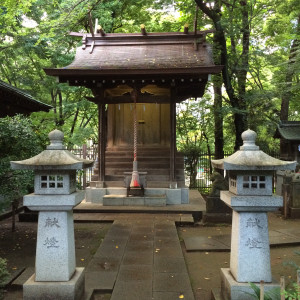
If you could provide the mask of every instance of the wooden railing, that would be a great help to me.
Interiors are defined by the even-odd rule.
[[[97,148],[96,144],[95,146],[88,147],[85,144],[81,147],[76,147],[69,149],[68,150],[72,153],[78,157],[85,159],[96,161],[97,157]],[[86,189],[87,185],[88,187],[90,182],[93,174],[93,168],[88,168],[88,169],[80,171],[77,172],[77,180],[78,188],[82,189]]]

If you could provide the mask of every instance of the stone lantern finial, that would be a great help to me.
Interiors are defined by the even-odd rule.
[[[48,136],[50,141],[50,145],[47,146],[47,150],[64,150],[65,148],[63,145],[64,133],[61,131],[56,129],[52,131],[51,131]]]
[[[255,143],[257,136],[256,132],[253,131],[253,130],[247,129],[249,130],[244,131],[241,136],[243,141],[243,146],[240,147],[240,150],[248,151],[259,150],[259,145],[258,147]]]

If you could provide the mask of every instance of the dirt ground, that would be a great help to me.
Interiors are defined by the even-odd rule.
[[[211,300],[211,289],[220,287],[220,268],[229,268],[230,260],[230,252],[187,252],[184,247],[183,251],[186,261],[191,282],[196,300]],[[300,254],[295,253],[300,250],[300,245],[271,247],[271,266],[273,281],[280,282],[280,277],[284,275],[287,288],[293,284],[291,283],[296,282],[296,267],[291,265],[294,264],[300,266]],[[201,235],[209,237],[209,236],[221,234],[231,234],[231,226],[226,224],[216,224],[209,226],[185,227],[178,227],[178,233],[181,240],[187,237],[191,237]],[[300,227],[300,220],[283,219],[280,213],[269,213],[269,230],[297,228],[298,230]]]
[[[0,257],[7,259],[7,266],[8,270],[13,276],[25,268],[34,267],[35,263],[36,240],[37,232],[37,223],[25,222],[17,222],[15,232],[11,232],[11,218],[1,221],[0,222]],[[88,263],[100,245],[107,231],[108,231],[112,223],[74,223],[76,255],[76,267],[85,267]],[[15,300],[22,299],[22,292],[9,289],[4,292],[4,300]]]
[[[229,267],[230,256],[230,252],[186,252],[183,240],[183,238],[202,235],[207,237],[219,234],[229,234],[232,226],[224,224],[216,224],[210,226],[206,225],[188,226],[178,227],[178,232],[181,242],[196,300],[210,300],[211,290],[213,288],[220,287],[220,268]],[[8,270],[11,274],[15,274],[24,268],[34,267],[35,261],[35,255],[37,223],[17,222],[17,230],[11,233],[11,219],[0,221],[0,257],[7,259]],[[82,267],[86,266],[100,244],[107,231],[108,231],[111,223],[75,223],[76,262],[78,267]],[[275,280],[279,281],[280,276],[285,276],[286,283],[295,282],[296,278],[296,271],[294,267],[285,264],[291,262],[300,265],[300,256],[294,252],[300,250],[300,246],[282,246],[271,249],[271,259],[272,273]],[[285,220],[278,214],[270,214],[269,219],[269,229],[300,228],[300,220]],[[22,292],[8,289],[4,295],[4,300],[13,300],[22,299]]]

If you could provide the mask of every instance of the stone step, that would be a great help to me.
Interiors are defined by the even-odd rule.
[[[168,181],[169,179],[169,175],[163,175],[151,174],[147,174],[146,177],[147,181]],[[105,181],[123,181],[124,179],[124,175],[105,175]],[[176,178],[178,180],[184,180],[185,178],[185,177],[181,175],[177,175]]]
[[[167,161],[161,162],[157,162],[154,157],[152,161],[144,162],[146,161],[138,161],[138,169],[167,169],[170,167],[170,163]],[[108,162],[106,161],[105,165],[106,167],[110,167],[127,168],[132,169],[133,163],[133,161],[119,161],[116,160]],[[183,164],[181,163],[176,163],[176,167],[181,168],[183,168]]]
[[[147,188],[169,188],[170,184],[170,181],[168,180],[164,181],[147,181]],[[125,189],[125,185],[124,181],[105,181],[105,187],[124,187]],[[178,188],[186,187],[185,186],[185,182],[182,180],[177,180],[177,184]]]
[[[124,175],[124,172],[132,172],[132,167],[130,168],[126,168],[122,169],[118,168],[105,168],[105,174],[108,175]],[[146,169],[139,168],[139,171],[142,172],[147,172],[147,176],[150,175],[158,175],[156,174],[163,175],[169,175],[170,172],[169,169]],[[184,174],[184,170],[182,169],[177,169],[176,171],[176,175],[182,175]],[[95,174],[99,174],[98,173],[95,169]]]
[[[125,189],[125,182],[123,181],[115,181],[111,180],[109,181],[105,181],[105,187],[124,187]]]
[[[155,152],[156,151],[169,151],[170,153],[170,147],[168,146],[145,146],[137,145],[137,150],[140,151],[151,151]],[[106,148],[106,151],[114,152],[123,151],[133,151],[133,144],[128,146],[109,147]],[[177,152],[179,152],[178,149]]]
[[[168,153],[164,151],[148,152],[149,151],[145,152],[138,151],[136,155],[140,158],[147,157],[161,157],[166,158],[170,157],[170,153],[168,151]],[[107,157],[133,157],[133,153],[131,150],[130,152],[124,151],[117,151],[115,152],[106,152],[105,155]],[[176,153],[176,157],[179,158],[184,158],[184,155],[181,153]]]
[[[149,196],[141,197],[128,197],[120,195],[105,195],[103,198],[103,205],[106,206],[161,206],[166,206],[166,195],[147,197]]]
[[[161,162],[165,163],[166,161],[169,165],[169,157],[153,156],[140,156],[138,157],[138,161],[139,163],[148,162],[153,162],[153,161],[157,162]],[[131,162],[131,164],[133,160],[133,156],[128,157],[124,156],[111,156],[107,157],[106,155],[105,160],[107,162],[114,162],[118,161],[123,162]],[[179,157],[175,159],[177,164],[182,163],[180,164],[184,163],[184,159],[183,157]]]
[[[169,157],[170,155],[170,151],[169,149],[165,150],[166,149],[147,150],[139,150],[138,148],[137,152],[138,156],[142,157],[151,156],[156,156]],[[106,151],[105,155],[108,157],[113,157],[117,156],[124,157],[133,157],[133,147],[132,149],[124,150],[114,150],[116,151],[106,150]],[[176,152],[176,157],[184,157],[183,153],[179,152]]]
[[[170,186],[170,181],[149,181],[151,182],[147,182],[147,188],[169,188]],[[177,180],[177,186],[178,188],[182,188],[185,187],[185,181]]]

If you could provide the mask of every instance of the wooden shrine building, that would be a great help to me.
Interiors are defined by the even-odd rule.
[[[219,73],[223,67],[213,63],[211,46],[206,42],[206,35],[213,31],[188,32],[186,27],[184,32],[160,33],[147,33],[143,27],[141,33],[123,34],[107,34],[102,31],[92,34],[80,33],[71,33],[72,36],[82,37],[82,45],[77,50],[74,61],[68,66],[58,69],[44,69],[48,75],[57,76],[60,82],[75,86],[84,86],[92,90],[94,97],[89,99],[98,105],[99,115],[99,155],[98,163],[99,171],[96,186],[117,186],[123,185],[124,172],[132,170],[133,153],[133,107],[135,101],[137,106],[138,132],[137,138],[138,148],[138,158],[140,171],[148,172],[147,186],[159,187],[173,185],[180,187],[184,187],[183,164],[183,158],[176,150],[176,104],[189,98],[194,98],[203,96],[206,84],[211,74]],[[125,161],[127,155],[129,160]]]
[[[276,132],[275,133],[274,138],[280,138],[280,159],[290,161],[297,161],[298,165],[300,162],[300,122],[298,121],[280,121],[280,122],[277,126]]]

